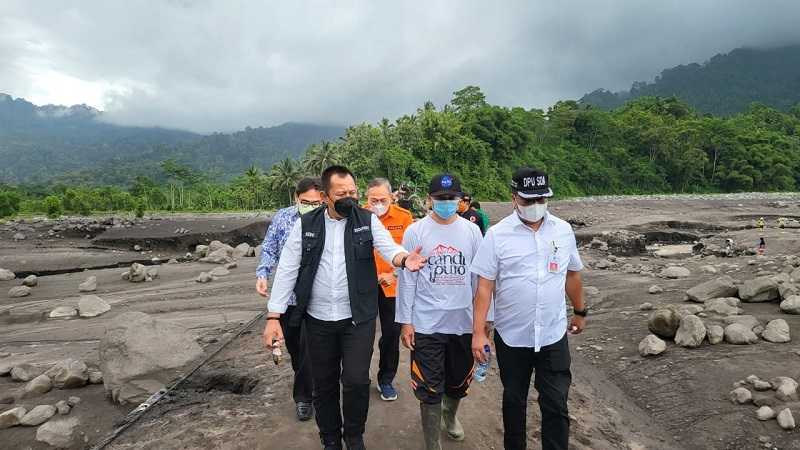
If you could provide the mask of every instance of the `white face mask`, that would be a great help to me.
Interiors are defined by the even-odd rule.
[[[547,203],[540,204],[535,202],[534,204],[527,206],[522,206],[517,203],[517,210],[519,217],[528,222],[533,223],[540,221],[544,216],[547,211]]]
[[[379,203],[377,204],[373,204],[372,207],[372,211],[379,217],[381,217],[386,214],[389,208],[388,204]]]

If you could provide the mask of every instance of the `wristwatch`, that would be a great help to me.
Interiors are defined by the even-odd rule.
[[[580,309],[574,308],[573,310],[573,314],[577,316],[584,317],[586,317],[588,313],[588,307],[584,307],[584,309]]]

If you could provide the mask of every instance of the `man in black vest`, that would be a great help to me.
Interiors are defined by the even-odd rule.
[[[413,271],[419,270],[427,262],[418,249],[410,253],[396,243],[377,217],[369,211],[358,206],[358,192],[353,174],[343,166],[331,166],[322,173],[323,197],[327,205],[302,216],[290,233],[281,255],[268,308],[267,324],[263,336],[267,348],[282,344],[283,334],[278,318],[286,311],[289,298],[294,292],[297,303],[290,318],[290,327],[305,321],[314,388],[313,399],[322,444],[325,450],[341,450],[343,437],[349,450],[364,450],[363,436],[369,405],[369,371],[375,336],[379,286],[376,274],[373,249],[395,266]],[[342,392],[342,405],[340,409],[340,381]]]

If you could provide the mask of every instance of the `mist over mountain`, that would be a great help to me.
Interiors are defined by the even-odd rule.
[[[718,54],[702,64],[692,63],[663,70],[652,82],[635,82],[629,91],[613,92],[603,89],[598,89],[582,97],[579,102],[593,105],[607,110],[617,108],[627,101],[644,96],[677,97],[703,113],[726,116],[745,111],[752,102],[759,102],[786,112],[800,101],[800,44],[770,49],[738,48],[726,54]]]
[[[186,131],[152,127],[126,127],[103,122],[103,112],[85,105],[36,105],[23,99],[0,93],[0,162],[0,184],[35,183],[56,180],[68,183],[109,184],[125,185],[137,175],[147,174],[153,176],[162,160],[172,159],[199,170],[212,173],[224,180],[237,175],[252,164],[265,169],[283,158],[299,156],[308,146],[321,141],[335,139],[343,134],[344,127],[291,123],[270,127],[247,128],[238,132],[203,135]]]

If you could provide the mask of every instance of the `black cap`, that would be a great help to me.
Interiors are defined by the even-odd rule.
[[[429,187],[429,195],[433,196],[444,195],[451,195],[462,196],[463,194],[459,179],[453,175],[444,173],[434,176]]]
[[[549,177],[543,172],[539,170],[531,168],[524,167],[516,170],[512,176],[511,187],[513,192],[523,198],[529,199],[545,197],[553,197],[553,192],[549,185]]]

